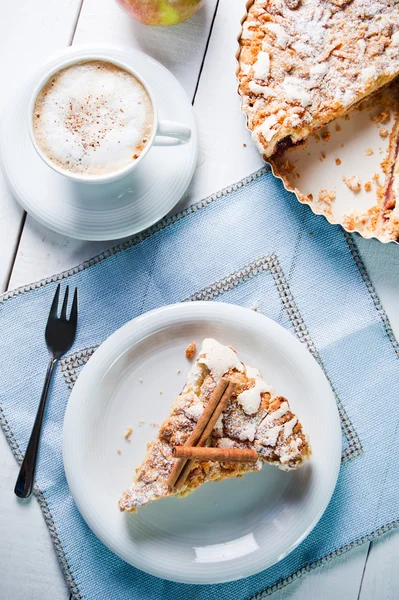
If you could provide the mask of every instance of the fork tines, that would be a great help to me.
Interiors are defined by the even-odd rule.
[[[60,294],[61,284],[58,284],[53,300],[50,311],[49,315],[49,319],[54,319],[54,320],[58,318],[58,314],[59,298]],[[70,315],[69,321],[73,324],[77,323],[78,294],[77,288],[75,288],[73,300]],[[61,309],[60,320],[67,320],[67,311],[69,295],[69,285],[67,285]]]

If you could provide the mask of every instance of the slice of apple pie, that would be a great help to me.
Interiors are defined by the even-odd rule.
[[[184,495],[206,482],[220,480],[230,477],[239,477],[248,472],[260,470],[264,461],[285,470],[297,469],[310,457],[311,449],[298,418],[293,414],[286,399],[275,395],[273,389],[263,380],[259,371],[243,364],[231,347],[225,346],[213,339],[205,339],[195,362],[189,373],[183,390],[173,403],[170,414],[162,424],[157,436],[148,446],[147,455],[139,468],[131,485],[123,494],[119,502],[120,511],[132,511],[153,501],[175,494]],[[177,460],[173,455],[173,447],[184,445],[192,433],[212,394],[222,377],[236,384],[235,390],[214,428],[208,441],[209,446],[219,448],[255,449],[259,458],[256,463],[219,462],[213,461],[194,461],[182,487],[178,490],[168,486],[168,479]]]
[[[243,111],[246,115],[248,128],[253,132],[253,138],[265,158],[302,140],[330,121],[341,116],[357,103],[391,81],[399,72],[399,5],[397,0],[254,0],[243,24],[240,46],[238,76]]]

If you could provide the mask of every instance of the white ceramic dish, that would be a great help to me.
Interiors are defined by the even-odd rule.
[[[281,560],[307,536],[319,520],[331,498],[339,472],[341,453],[341,430],[335,400],[327,380],[316,362],[299,341],[275,322],[248,309],[221,303],[192,302],[164,307],[148,313],[126,324],[103,343],[84,368],[73,390],[65,415],[63,445],[65,471],[72,495],[83,517],[96,535],[114,552],[126,561],[144,571],[165,579],[195,584],[218,583],[242,578],[258,572]],[[117,508],[117,501],[122,491],[129,485],[135,468],[144,457],[146,444],[156,434],[156,427],[167,415],[172,401],[181,389],[189,365],[184,352],[188,342],[194,339],[200,343],[206,336],[212,336],[224,343],[233,345],[246,363],[259,368],[281,395],[286,395],[309,435],[313,450],[311,461],[299,471],[287,473],[266,465],[260,473],[248,474],[245,478],[207,484],[185,499],[169,498],[143,508],[136,514],[121,514]],[[124,432],[127,426],[133,427],[131,442],[124,440]]]
[[[16,200],[38,221],[57,232],[75,238],[87,240],[112,240],[133,235],[147,228],[165,216],[179,201],[187,188],[196,167],[198,150],[198,139],[195,121],[190,101],[180,84],[168,70],[152,58],[136,50],[123,48],[89,46],[84,48],[74,47],[64,50],[53,57],[25,86],[22,92],[3,112],[0,139],[1,160],[4,174]],[[42,161],[32,145],[27,124],[28,107],[36,82],[62,60],[84,59],[93,56],[120,62],[143,74],[150,87],[157,104],[160,119],[176,120],[186,124],[192,131],[191,139],[187,144],[174,146],[168,149],[153,146],[141,164],[131,173],[113,182],[98,184],[79,183],[70,180],[55,171]]]
[[[299,201],[308,205],[315,214],[324,216],[331,225],[340,225],[350,233],[356,232],[366,238],[375,238],[384,243],[399,243],[382,235],[378,235],[368,226],[358,226],[353,229],[347,227],[345,217],[353,211],[361,215],[377,204],[377,184],[372,175],[378,174],[380,183],[384,182],[386,176],[383,172],[381,164],[388,151],[389,135],[384,137],[379,134],[381,129],[387,129],[390,135],[395,121],[392,117],[387,124],[380,125],[372,120],[382,109],[374,100],[380,96],[376,95],[366,110],[360,111],[355,108],[349,112],[350,118],[336,119],[308,138],[307,143],[288,150],[275,162],[283,164],[288,160],[295,168],[294,172],[282,175],[271,165],[273,174],[280,179],[287,190],[293,192]],[[343,176],[350,178],[354,175],[358,176],[362,185],[361,192],[355,193],[343,182]],[[323,189],[336,195],[331,205],[318,200],[318,195]],[[246,0],[246,11],[241,20],[241,25],[247,19],[248,11],[255,0]],[[371,182],[371,191],[365,191],[364,184]],[[237,63],[237,73],[240,48],[239,44],[236,55]],[[396,106],[397,100],[395,96],[392,101],[392,107]],[[393,212],[399,214],[399,202]],[[320,137],[325,133],[325,140]],[[308,195],[314,198],[309,201]],[[238,43],[241,35],[240,30]]]

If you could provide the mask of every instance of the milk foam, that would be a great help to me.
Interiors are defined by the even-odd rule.
[[[50,78],[36,100],[33,117],[34,134],[38,145],[45,155],[58,166],[73,173],[97,176],[109,174],[123,169],[139,156],[151,135],[153,124],[153,111],[151,101],[144,87],[133,75],[111,63],[104,61],[94,60],[75,64],[60,71]]]

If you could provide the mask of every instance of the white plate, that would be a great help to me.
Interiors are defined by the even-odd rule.
[[[193,136],[187,145],[168,147],[153,147],[138,168],[131,174],[115,182],[107,184],[81,184],[70,181],[47,166],[36,153],[30,139],[27,124],[28,103],[35,83],[50,66],[60,57],[84,56],[81,48],[69,48],[59,53],[36,74],[2,114],[1,155],[3,171],[14,196],[26,211],[43,224],[57,232],[75,238],[87,240],[111,240],[133,235],[147,228],[167,214],[179,201],[187,188],[196,167],[198,148],[198,138],[191,103],[179,82],[166,68],[150,57],[136,50],[128,49],[90,46],[84,49],[87,56],[96,55],[125,62],[141,73],[148,82],[157,101],[160,119],[176,120],[191,127]]]
[[[335,400],[327,380],[316,362],[299,341],[275,322],[248,309],[221,303],[194,302],[164,307],[148,313],[126,324],[105,341],[85,366],[73,390],[65,415],[63,445],[64,464],[70,490],[83,517],[96,535],[114,552],[127,562],[144,571],[165,579],[195,584],[218,583],[242,578],[258,572],[281,560],[309,534],[325,510],[335,487],[340,465],[341,449],[341,430]],[[191,340],[201,341],[210,336],[234,346],[243,361],[261,370],[267,381],[274,385],[280,394],[286,395],[310,436],[313,454],[310,462],[298,471],[286,473],[272,466],[264,466],[261,472],[249,474],[243,478],[207,484],[184,499],[168,498],[143,508],[136,514],[120,514],[116,503],[144,456],[147,444],[158,431],[151,423],[159,423],[167,416],[172,402],[181,389],[189,364],[183,351]],[[134,427],[130,443],[123,438],[127,426]]]

